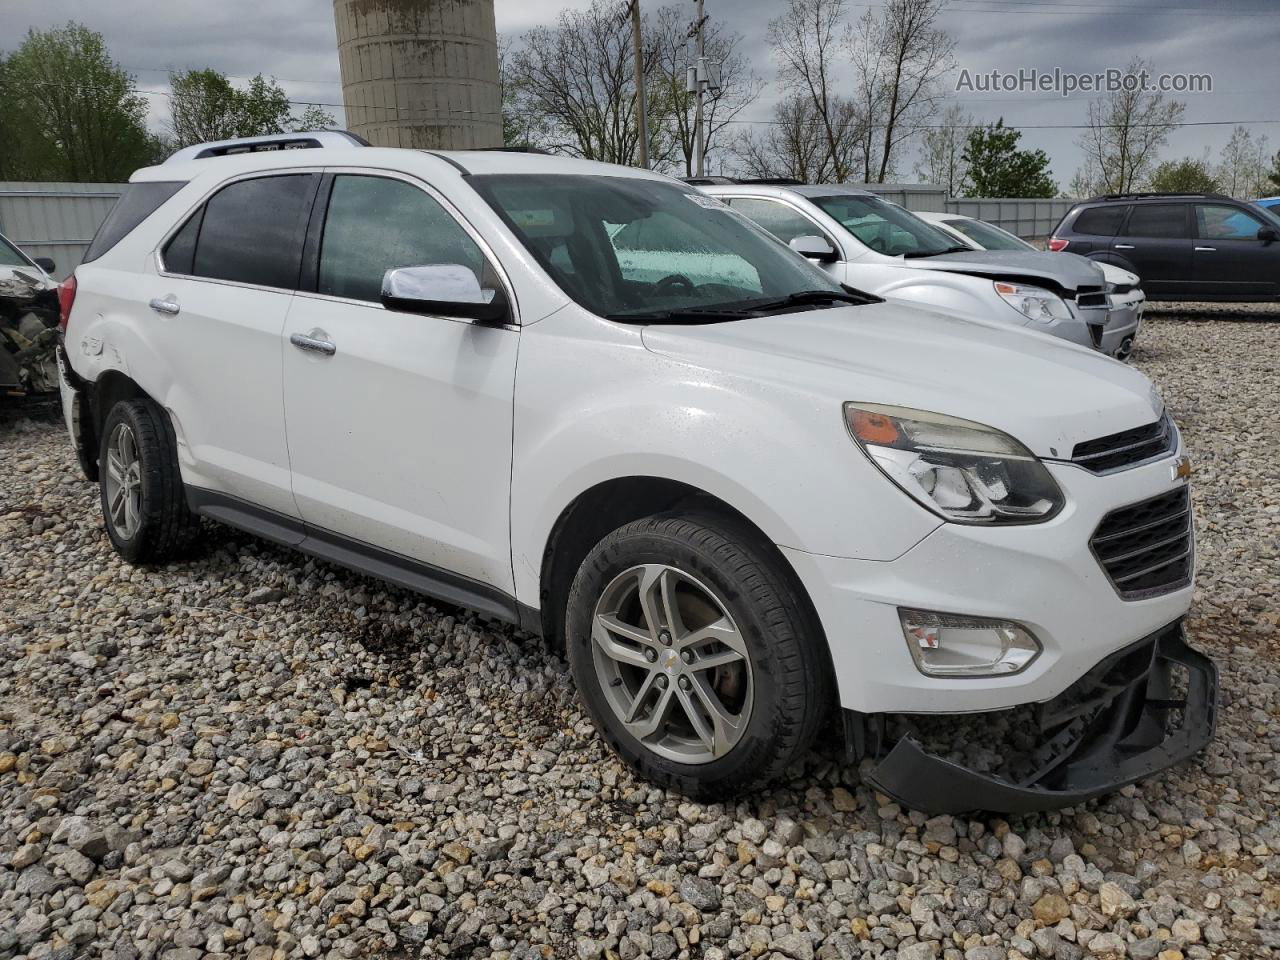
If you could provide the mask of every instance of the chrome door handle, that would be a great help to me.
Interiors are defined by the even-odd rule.
[[[158,313],[166,315],[177,315],[180,311],[180,305],[175,299],[169,298],[154,298],[149,301],[149,308]]]
[[[1120,244],[1118,243],[1114,245],[1114,249],[1120,249],[1129,250],[1134,249],[1134,246],[1129,244]]]
[[[1202,246],[1197,246],[1193,249],[1198,252],[1216,252],[1216,248],[1212,247]]]
[[[336,345],[330,341],[295,333],[290,336],[291,344],[305,351],[318,353],[325,356],[333,356],[336,352]]]

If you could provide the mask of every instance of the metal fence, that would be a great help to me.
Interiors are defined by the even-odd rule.
[[[55,277],[60,280],[68,276],[81,261],[93,235],[123,190],[124,184],[100,183],[0,182],[0,232],[32,257],[50,257],[56,265]]]
[[[94,233],[124,188],[124,184],[96,183],[44,183],[0,182],[0,231],[31,256],[48,256],[57,263],[56,278],[63,279],[79,264]],[[852,184],[916,212],[951,212],[986,220],[1030,241],[1046,237],[1075,201],[1064,199],[948,199],[945,190],[931,184],[874,184]]]
[[[950,199],[946,201],[945,212],[956,213],[993,223],[1023,239],[1033,240],[1047,237],[1070,208],[1079,201],[1070,199],[1049,199],[975,198],[971,199]]]

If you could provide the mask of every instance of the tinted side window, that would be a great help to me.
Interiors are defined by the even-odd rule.
[[[113,247],[161,205],[187,184],[183,181],[129,183],[95,234],[82,262],[90,262],[100,257]]]
[[[1185,238],[1189,236],[1186,220],[1186,204],[1140,204],[1135,206],[1125,229],[1125,236],[1157,238]]]
[[[397,267],[448,264],[459,264],[470,268],[482,284],[486,282],[484,254],[451,214],[422,189],[403,181],[372,176],[346,175],[335,177],[327,212],[320,254],[317,289],[320,293],[375,302],[379,302],[384,272]]]
[[[1086,235],[1105,236],[1114,236],[1118,230],[1129,207],[1128,205],[1109,205],[1109,206],[1089,208],[1081,212],[1071,228],[1072,232]]]
[[[786,243],[799,236],[821,236],[822,232],[819,227],[797,212],[782,203],[776,201],[747,198],[729,200],[730,207],[737,210]]]
[[[192,275],[294,290],[297,286],[302,252],[303,229],[309,209],[315,178],[309,174],[290,174],[237,181],[218,191],[206,204],[195,247]]]
[[[1258,231],[1263,225],[1261,221],[1248,213],[1233,206],[1202,204],[1196,206],[1197,237],[1211,239],[1223,239],[1256,240]]]
[[[204,207],[200,207],[187,221],[163,249],[162,258],[167,272],[188,275],[193,273],[196,244],[200,226],[204,212]]]

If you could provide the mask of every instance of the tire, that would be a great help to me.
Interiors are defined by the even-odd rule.
[[[780,557],[751,530],[727,518],[703,514],[654,516],[629,523],[602,539],[585,558],[571,587],[566,608],[566,650],[582,702],[610,747],[643,777],[698,800],[726,798],[763,787],[805,755],[835,700],[830,661],[816,617]],[[646,734],[667,695],[669,722]],[[721,715],[735,720],[716,727],[707,693],[713,693]],[[647,595],[659,627],[655,643],[642,598]],[[703,666],[736,656],[736,660],[720,667]],[[675,624],[664,641],[661,627],[669,621]],[[702,636],[731,638],[699,643]],[[665,597],[674,597],[674,615]],[[631,711],[639,719],[623,722]]]
[[[173,430],[167,414],[150,398],[117,402],[108,413],[102,433],[99,462],[101,504],[107,533],[116,552],[133,564],[161,563],[181,557],[187,550],[199,530],[199,520],[188,508],[178,465]],[[120,443],[125,436],[132,439],[133,460],[121,455]],[[121,501],[121,475],[128,481]]]

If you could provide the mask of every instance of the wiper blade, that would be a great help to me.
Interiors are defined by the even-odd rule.
[[[797,292],[776,300],[755,302],[750,305],[752,312],[770,311],[793,306],[819,305],[825,303],[847,303],[860,305],[877,302],[876,298],[847,287],[842,290],[814,290]]]
[[[620,322],[653,323],[705,323],[744,319],[750,315],[752,311],[696,308],[683,308],[675,310],[619,313],[605,315],[607,319]]]
[[[910,251],[902,254],[903,259],[924,258],[959,252],[972,252],[972,248],[962,245],[953,245],[940,250],[930,251]]]

